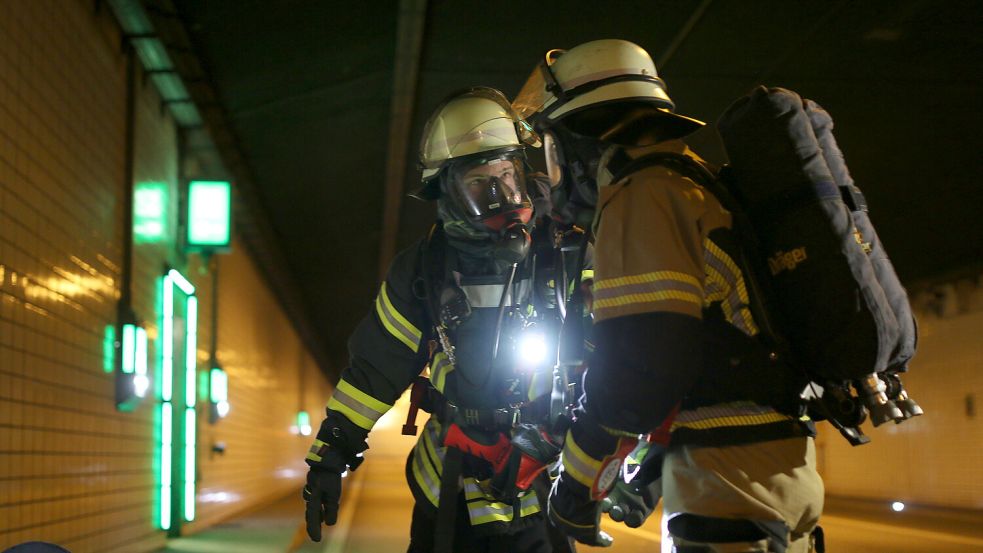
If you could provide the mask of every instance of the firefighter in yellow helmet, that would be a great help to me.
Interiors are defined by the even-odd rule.
[[[550,527],[540,506],[548,494],[548,478],[543,469],[559,455],[559,447],[544,429],[552,382],[552,363],[545,353],[549,339],[549,306],[537,303],[531,284],[537,257],[533,242],[537,217],[549,214],[548,185],[528,176],[524,147],[537,141],[525,122],[515,117],[505,96],[492,88],[477,87],[452,95],[435,111],[424,129],[420,150],[422,185],[414,196],[438,201],[438,219],[430,234],[396,256],[371,310],[349,338],[350,362],[327,405],[327,416],[307,457],[310,469],[304,493],[308,534],[318,542],[322,524],[336,523],[343,471],[357,469],[372,426],[412,384],[414,403],[432,413],[406,463],[407,480],[416,500],[410,533],[409,552],[504,551],[543,553],[552,551]],[[540,349],[523,350],[523,345],[539,340]],[[409,420],[403,433],[416,433],[416,426]],[[552,539],[564,545],[566,539],[554,532]],[[417,378],[429,366],[429,379]]]
[[[551,50],[532,73],[512,105],[542,133],[550,177],[557,190],[556,210],[571,222],[594,230],[593,352],[584,384],[585,393],[564,443],[561,472],[551,491],[549,518],[579,542],[610,546],[611,538],[598,530],[599,504],[617,483],[625,457],[636,448],[639,435],[653,437],[642,465],[654,484],[661,483],[663,505],[673,542],[678,551],[807,552],[816,540],[813,534],[823,505],[823,486],[815,467],[814,426],[802,419],[797,384],[772,370],[751,308],[730,214],[703,184],[710,168],[680,140],[704,124],[674,112],[675,106],[649,55],[640,46],[621,40],[595,40],[568,50]],[[644,502],[615,500],[619,519],[626,508],[651,509],[659,494],[657,484]]]

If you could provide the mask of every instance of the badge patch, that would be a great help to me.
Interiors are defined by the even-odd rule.
[[[614,485],[616,480],[619,476],[622,463],[621,457],[608,457],[599,471],[592,490],[592,495],[595,500],[603,499]]]

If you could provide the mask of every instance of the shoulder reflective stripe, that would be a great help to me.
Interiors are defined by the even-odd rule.
[[[445,353],[441,351],[436,353],[433,360],[432,366],[431,380],[435,387],[439,392],[443,392],[446,384],[446,376],[456,369]]]
[[[756,335],[759,331],[748,306],[750,301],[743,274],[730,256],[718,246],[709,239],[704,239],[705,267],[708,279],[708,287],[712,282],[717,288],[714,301],[721,301],[727,320],[747,334]]]
[[[601,467],[601,460],[595,459],[586,454],[576,443],[573,438],[572,434],[568,430],[562,455],[562,462],[563,470],[567,472],[577,481],[589,488],[591,488],[595,480],[595,476]]]
[[[318,439],[315,439],[313,444],[309,450],[306,456],[306,460],[311,460],[315,462],[322,462],[322,457],[318,454],[322,447],[326,445],[324,442]]]
[[[667,281],[676,281],[690,285],[698,290],[701,286],[700,281],[694,276],[687,273],[676,271],[658,271],[636,275],[630,275],[621,277],[599,280],[594,283],[593,287],[595,295],[600,290],[650,282]]]
[[[327,405],[328,408],[342,413],[358,426],[366,430],[370,430],[377,420],[390,409],[392,405],[384,403],[363,392],[344,380],[341,380]]]
[[[402,342],[415,352],[418,351],[419,343],[423,334],[401,314],[395,308],[392,304],[388,296],[386,284],[384,281],[376,300],[376,309],[381,321],[389,332],[396,338]]]

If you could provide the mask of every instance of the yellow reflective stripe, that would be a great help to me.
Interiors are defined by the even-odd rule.
[[[343,379],[339,381],[337,389],[345,393],[355,399],[360,403],[381,415],[389,411],[393,405],[379,400],[360,390],[356,387]]]
[[[388,331],[396,338],[406,345],[415,352],[417,352],[422,333],[403,316],[392,304],[388,296],[386,283],[384,281],[376,300],[376,308],[380,319]]]
[[[625,437],[634,439],[638,439],[639,435],[635,433],[617,429],[603,425],[598,425],[602,430],[611,435],[617,437]]]
[[[540,512],[540,505],[535,493],[536,492],[531,492],[522,498],[520,504],[520,517],[523,517]]]
[[[744,426],[750,426],[792,420],[792,417],[775,412],[751,415],[738,415],[717,417],[694,421],[681,422],[677,421],[672,424],[671,431],[681,428],[685,428],[703,430],[721,427]]]
[[[553,386],[553,376],[552,371],[541,370],[533,373],[529,386],[527,397],[528,401],[533,401],[537,398],[545,395],[551,393]]]
[[[593,288],[595,292],[601,290],[628,285],[641,284],[660,281],[676,281],[691,285],[702,289],[702,284],[697,278],[690,274],[677,271],[657,271],[636,275],[630,275],[621,277],[599,280],[594,283]]]
[[[327,408],[341,413],[353,423],[365,430],[370,430],[376,421],[366,417],[362,414],[332,397],[327,404]]]
[[[601,460],[595,459],[583,451],[576,443],[570,431],[568,431],[562,456],[562,462],[563,470],[570,474],[574,479],[589,488],[593,485],[595,477],[601,466]]]
[[[586,269],[582,271],[581,275],[581,279],[582,281],[595,278],[594,277],[594,270],[590,269]]]
[[[427,465],[425,461],[419,457],[421,453],[417,450],[414,454],[415,459],[413,460],[412,471],[419,487],[423,492],[427,499],[436,507],[438,506],[438,497],[430,488],[430,486],[424,477],[419,468],[421,464]],[[439,480],[434,481],[439,482]]]
[[[341,379],[335,392],[329,400],[327,406],[330,409],[340,412],[362,429],[370,430],[377,420],[390,409],[392,405],[384,403],[363,392],[346,381]]]
[[[437,471],[442,473],[442,459],[437,451],[430,432],[428,431],[423,434],[423,441],[425,450],[433,461]]]
[[[728,321],[734,324],[734,313],[735,307],[740,318],[737,325],[751,335],[756,335],[759,331],[747,306],[750,301],[743,274],[731,257],[723,250],[709,239],[704,239],[704,245],[706,256],[705,263],[707,275],[723,288],[727,298],[721,298]],[[730,274],[724,275],[714,264],[725,270]],[[736,293],[736,301],[733,297]]]
[[[316,462],[322,462],[322,457],[318,453],[323,446],[327,444],[324,442],[316,438],[313,444],[306,455],[306,459]]]
[[[443,392],[446,384],[446,378],[449,373],[455,370],[445,352],[441,351],[436,353],[432,364],[433,368],[431,379],[435,387],[439,392]]]
[[[666,301],[681,301],[694,304],[702,307],[702,299],[696,294],[672,290],[664,290],[666,291],[653,292],[638,294],[631,294],[595,301],[593,305],[595,311],[608,308],[621,307],[629,305],[639,304],[654,303]]]

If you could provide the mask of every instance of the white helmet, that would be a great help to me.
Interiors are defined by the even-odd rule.
[[[702,127],[705,123],[673,113],[675,106],[667,92],[665,83],[658,77],[654,63],[646,51],[637,45],[623,40],[607,39],[584,43],[567,51],[551,50],[534,70],[512,104],[513,109],[519,117],[533,121],[538,129],[546,129],[562,119],[567,128],[579,134],[626,145],[636,145],[639,135],[657,130],[657,140],[682,137]]]
[[[487,87],[474,87],[452,95],[437,108],[425,125],[419,153],[419,161],[422,171],[421,181],[425,184],[415,195],[427,199],[433,199],[438,190],[431,184],[434,179],[449,162],[472,156],[477,157],[514,152],[521,154],[524,145],[539,146],[538,137],[533,133],[530,125],[516,116],[504,94],[497,90]]]

